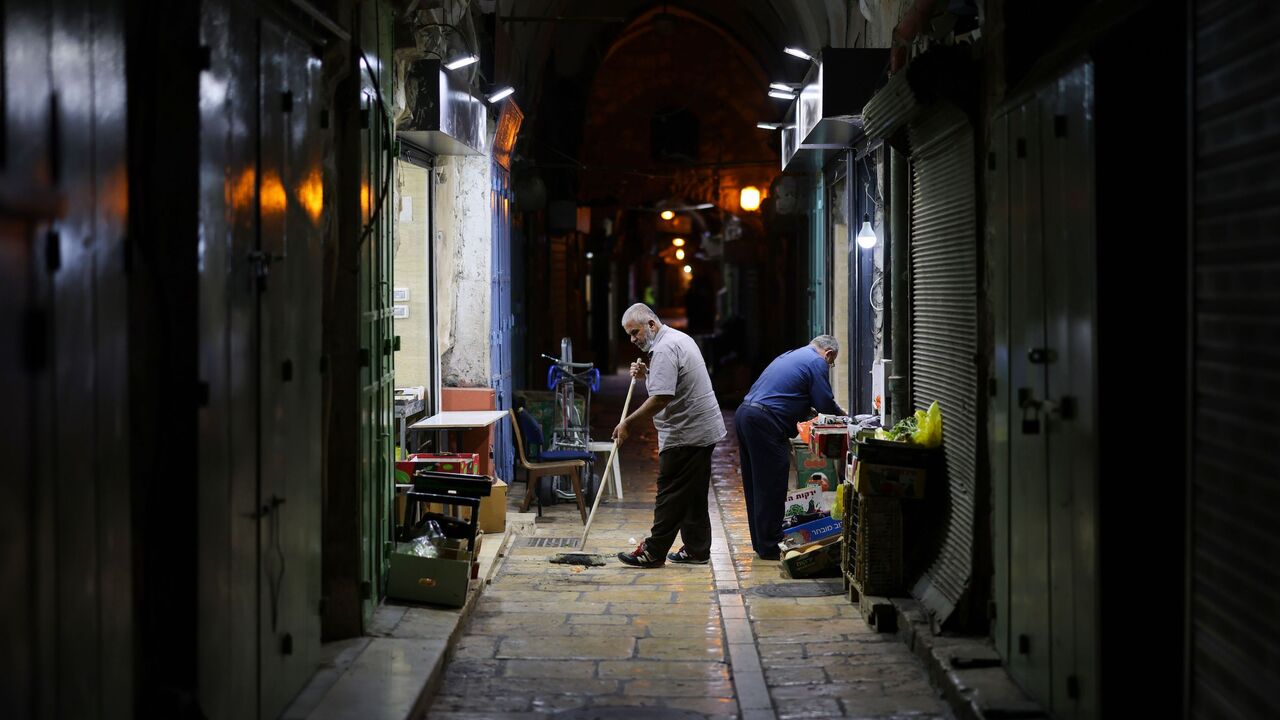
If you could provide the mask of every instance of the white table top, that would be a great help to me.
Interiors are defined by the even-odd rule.
[[[588,450],[591,452],[610,452],[613,448],[613,441],[593,441],[588,444]]]
[[[408,429],[419,430],[445,430],[483,428],[495,424],[508,416],[508,411],[502,410],[483,410],[479,411],[445,411],[411,424]]]

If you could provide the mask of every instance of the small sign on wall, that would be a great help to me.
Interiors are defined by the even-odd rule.
[[[407,302],[410,298],[410,290],[406,287],[397,287],[393,289],[393,302]]]
[[[409,306],[405,305],[393,305],[393,319],[404,319],[409,317]]]

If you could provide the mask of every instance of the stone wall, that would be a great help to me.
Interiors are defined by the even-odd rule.
[[[437,255],[438,259],[437,294],[441,304],[438,324],[443,386],[488,387],[490,383],[491,274],[492,224],[491,195],[491,160],[486,156],[441,157],[436,169]]]

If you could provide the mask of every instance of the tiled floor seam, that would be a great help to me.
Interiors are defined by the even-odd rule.
[[[713,582],[716,588],[716,599],[720,610],[723,634],[728,652],[732,678],[741,720],[774,720],[776,715],[764,676],[754,632],[746,613],[745,602],[741,594],[741,582],[730,549],[730,537],[724,525],[722,508],[714,485],[710,490],[710,499],[714,506],[712,517],[712,538],[719,537],[724,544],[724,553],[712,553]],[[729,594],[721,590],[733,590]]]

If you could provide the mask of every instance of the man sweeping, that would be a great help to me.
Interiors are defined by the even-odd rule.
[[[643,404],[616,426],[612,437],[620,445],[639,424],[651,419],[658,432],[659,467],[653,525],[649,536],[632,552],[618,552],[618,560],[629,567],[660,568],[668,559],[675,563],[704,564],[710,560],[711,534],[708,504],[712,450],[727,432],[700,350],[689,335],[664,325],[649,306],[638,303],[625,310],[621,322],[632,343],[651,356],[648,364],[641,360],[631,364],[631,376],[646,383],[649,396]],[[667,554],[679,532],[684,545],[677,552]]]
[[[734,421],[739,443],[741,473],[753,548],[759,557],[768,560],[779,559],[778,543],[783,539],[782,527],[790,464],[790,439],[797,434],[796,424],[813,416],[813,411],[837,415],[845,414],[834,399],[828,373],[839,353],[838,341],[830,335],[818,335],[807,345],[780,355],[766,369],[753,385],[735,414]]]

